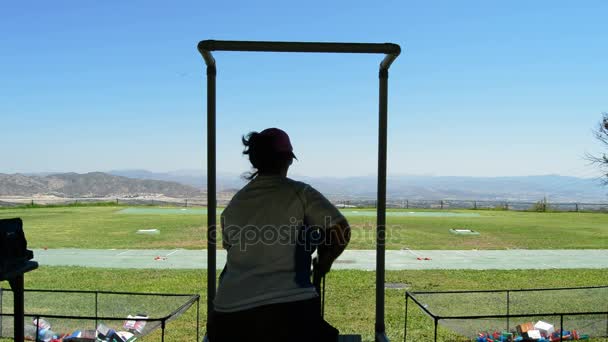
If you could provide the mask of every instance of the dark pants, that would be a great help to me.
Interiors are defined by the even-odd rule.
[[[224,313],[220,312],[214,312],[209,316],[207,331],[210,342],[236,342],[240,341],[281,342],[309,342],[313,341],[322,342],[336,342],[339,332],[320,317],[319,298],[309,300],[268,305],[237,312]]]

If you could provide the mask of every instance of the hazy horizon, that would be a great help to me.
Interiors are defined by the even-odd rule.
[[[428,199],[469,199],[483,200],[500,199],[522,201],[549,198],[553,200],[585,202],[605,201],[607,189],[598,178],[577,178],[555,175],[542,175],[491,177],[408,175],[387,175],[387,196],[391,198]],[[202,190],[206,189],[207,179],[201,170],[183,170],[170,173],[156,173],[145,170],[114,170],[106,173],[76,174],[78,173],[25,174],[25,177],[32,176],[46,177],[33,179],[0,175],[0,186],[3,190],[0,195],[30,193],[35,188],[41,194],[56,191],[44,188],[44,184],[62,183],[66,178],[90,191],[85,184],[97,184],[92,188],[99,189],[109,188],[118,183],[136,182],[143,180],[170,181]],[[374,198],[377,188],[377,177],[373,175],[353,177],[320,177],[289,174],[290,178],[310,184],[324,193],[335,197],[346,198]],[[219,172],[216,179],[217,189],[229,193],[245,186],[247,182],[240,174]]]
[[[95,170],[76,171],[70,170],[62,170],[50,171],[46,170],[38,171],[30,171],[4,172],[0,169],[0,174],[27,174],[31,175],[48,174],[72,173],[83,174],[97,172],[101,172],[105,173],[137,171],[154,173],[155,174],[183,174],[190,175],[201,174],[206,175],[206,169],[185,169],[163,170],[152,170],[140,168],[125,168],[121,169]],[[595,175],[591,175],[586,177],[571,175],[566,175],[557,173],[537,174],[509,175],[478,176],[472,175],[443,175],[427,173],[426,174],[392,173],[388,173],[386,177],[445,177],[498,178],[521,177],[544,177],[548,176],[571,177],[586,179],[599,179],[606,176],[599,172]],[[355,175],[310,175],[293,172],[290,170],[288,176],[293,177],[328,178],[345,178],[368,177],[376,177],[375,173]],[[221,176],[232,176],[239,177],[250,170],[248,169],[241,172],[227,171],[217,170],[217,174]]]

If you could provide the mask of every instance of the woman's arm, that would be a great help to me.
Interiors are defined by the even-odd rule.
[[[316,267],[321,276],[329,272],[333,263],[345,249],[350,240],[351,230],[349,225],[346,219],[342,219],[337,223],[327,229],[326,229],[324,241],[318,246],[317,253],[318,255],[315,267]]]

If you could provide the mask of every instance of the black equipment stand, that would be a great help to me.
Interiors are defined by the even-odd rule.
[[[0,274],[0,281],[7,280],[9,283],[13,292],[14,304],[14,340],[20,342],[24,341],[24,274],[38,268],[38,263],[34,261],[28,261],[12,269]]]

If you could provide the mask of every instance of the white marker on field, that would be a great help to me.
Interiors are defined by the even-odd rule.
[[[166,257],[167,257],[178,252],[180,250],[175,250],[165,256]]]

